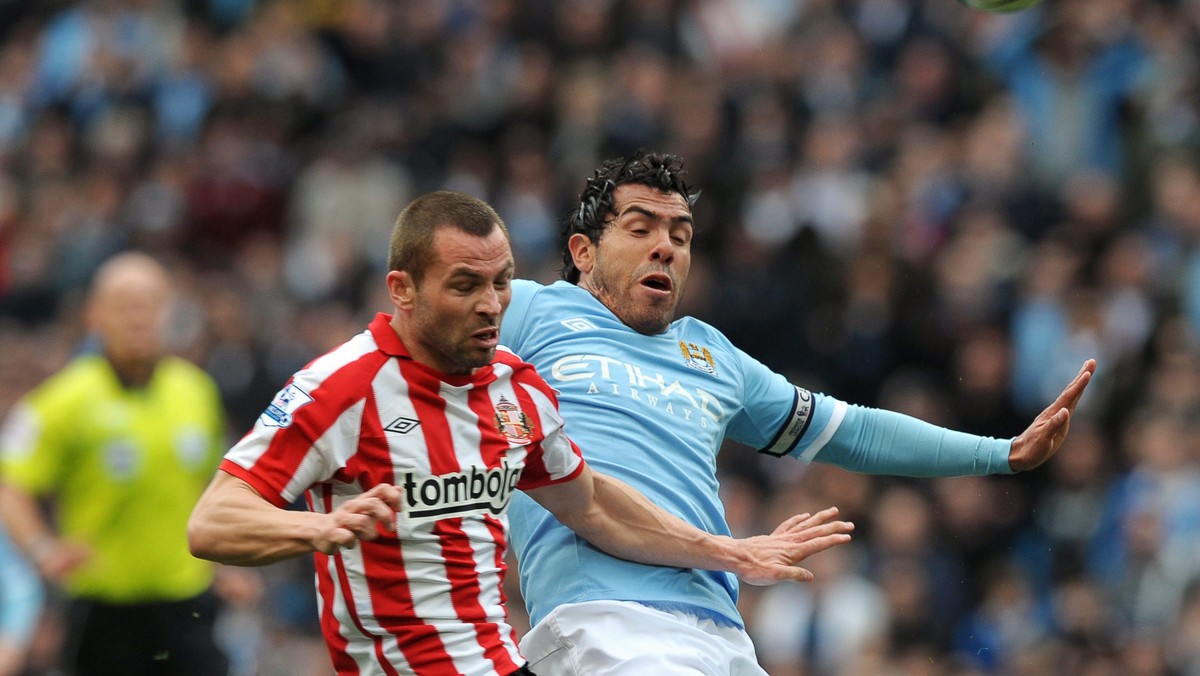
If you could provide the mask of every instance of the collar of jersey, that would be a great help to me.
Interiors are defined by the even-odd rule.
[[[379,350],[388,355],[411,361],[416,366],[452,386],[460,387],[489,382],[494,379],[493,370],[490,365],[484,367],[469,375],[455,374],[448,374],[416,361],[408,351],[391,325],[392,315],[381,312],[377,314],[370,324],[369,329]]]

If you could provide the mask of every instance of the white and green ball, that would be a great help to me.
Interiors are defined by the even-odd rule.
[[[994,13],[1009,13],[1023,10],[1039,3],[1042,0],[958,0],[963,4],[973,9]]]

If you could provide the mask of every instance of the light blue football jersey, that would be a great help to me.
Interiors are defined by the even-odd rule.
[[[800,389],[732,345],[717,329],[693,318],[678,319],[662,335],[642,335],[630,329],[586,290],[563,281],[547,286],[515,279],[512,301],[502,323],[501,342],[535,367],[557,392],[568,435],[579,445],[591,467],[629,483],[661,507],[708,532],[729,535],[716,477],[716,455],[726,436],[773,455],[791,454],[810,460],[835,432],[848,407],[842,401]],[[522,588],[534,624],[560,604],[603,599],[636,601],[662,608],[674,608],[741,626],[737,608],[738,582],[733,574],[643,565],[608,556],[580,538],[527,496],[517,495],[510,506],[511,540],[517,554]]]

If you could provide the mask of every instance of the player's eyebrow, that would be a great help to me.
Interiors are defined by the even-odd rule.
[[[659,221],[668,220],[673,223],[692,223],[693,219],[690,213],[681,215],[668,219],[654,210],[638,205],[631,205],[622,210],[621,215],[632,212],[646,216],[652,220]]]
[[[461,278],[482,279],[489,278],[489,275],[465,264],[461,264],[451,269],[448,278],[452,279]],[[515,261],[509,260],[502,269],[497,272],[500,275],[513,272],[515,268]]]

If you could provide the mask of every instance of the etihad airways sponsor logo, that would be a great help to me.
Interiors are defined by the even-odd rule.
[[[513,465],[504,457],[501,466],[494,468],[471,467],[465,471],[434,476],[422,475],[409,471],[401,474],[399,480],[404,492],[407,516],[410,521],[427,521],[451,517],[466,516],[486,511],[498,516],[506,510],[524,467],[523,463]]]
[[[560,383],[587,381],[587,394],[609,394],[642,401],[650,406],[671,414],[698,421],[705,428],[712,422],[721,422],[726,412],[717,397],[701,387],[686,386],[677,378],[670,379],[661,373],[649,373],[640,366],[602,355],[583,354],[566,356],[553,363],[550,377]]]

